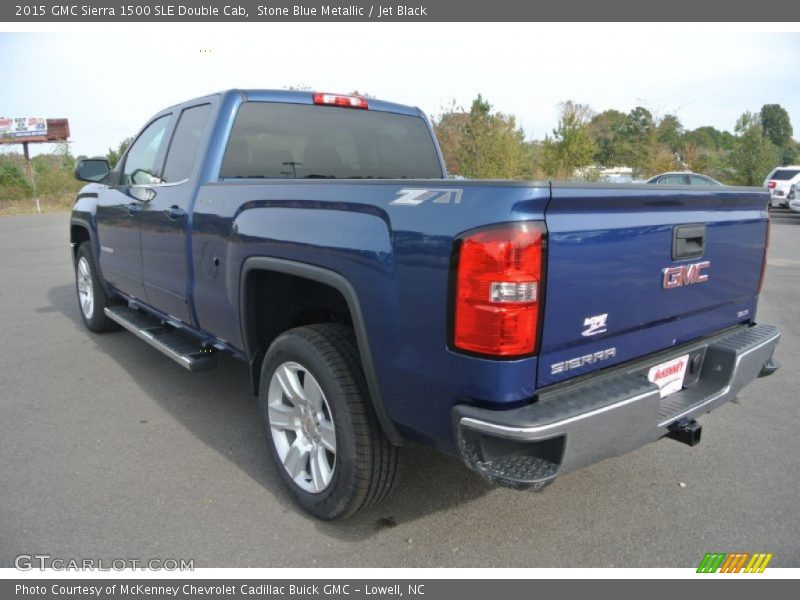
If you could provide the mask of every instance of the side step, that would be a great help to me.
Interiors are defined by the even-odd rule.
[[[200,345],[161,323],[158,319],[126,306],[105,307],[105,315],[185,368],[193,372],[213,368],[217,363],[214,348],[204,349]]]

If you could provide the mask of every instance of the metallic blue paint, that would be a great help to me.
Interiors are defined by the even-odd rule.
[[[172,113],[208,100],[215,106],[189,189],[188,218],[168,234],[185,243],[187,262],[181,272],[161,274],[186,280],[187,311],[178,325],[245,360],[251,360],[243,337],[239,295],[243,262],[251,257],[264,256],[315,265],[342,275],[357,293],[381,398],[392,421],[405,436],[450,452],[455,452],[450,415],[455,403],[495,409],[510,408],[531,401],[542,387],[598,367],[551,377],[550,364],[614,345],[619,363],[754,318],[767,215],[765,194],[751,189],[725,188],[706,190],[646,186],[552,185],[548,183],[456,180],[219,180],[218,173],[237,109],[244,100],[311,103],[310,92],[233,90],[171,108]],[[525,220],[546,221],[548,232],[545,301],[541,355],[511,360],[495,360],[461,354],[448,347],[449,290],[453,241],[462,232],[489,224]],[[679,223],[707,223],[710,282],[674,290],[661,289],[660,269],[673,264],[670,257],[672,226]],[[390,205],[401,189],[463,189],[460,203],[441,204],[428,201],[417,206]],[[107,241],[98,235],[95,216],[98,200],[85,196],[76,203],[74,217],[90,225],[96,254]],[[608,334],[582,338],[583,318],[608,312]],[[425,117],[416,109],[370,99],[369,108]],[[103,195],[107,187],[91,183],[83,191]],[[156,304],[144,307],[165,318],[170,311]]]
[[[738,188],[683,188],[603,188],[571,187],[565,184],[555,186],[546,214],[549,259],[541,362],[537,380],[540,387],[689,341],[735,323],[754,320],[766,231],[766,194]],[[662,268],[701,260],[674,261],[670,258],[674,224],[706,223],[707,246],[702,260],[710,261],[708,282],[668,290],[662,289]],[[616,348],[616,358],[551,376],[552,364],[612,347]],[[583,338],[584,318],[607,313],[607,333]]]
[[[245,349],[240,326],[238,287],[241,266],[248,257],[265,256],[313,264],[344,275],[358,294],[381,395],[392,420],[406,436],[451,451],[449,412],[454,403],[465,401],[481,405],[515,405],[533,397],[535,390],[536,357],[503,362],[476,358],[447,350],[448,286],[453,238],[463,231],[494,221],[542,220],[549,193],[548,186],[460,181],[456,183],[463,191],[460,205],[427,203],[417,206],[389,206],[401,188],[452,188],[453,181],[312,181],[228,182],[201,187],[194,213],[195,307],[205,334],[220,337],[238,349]],[[210,245],[220,260],[220,267],[213,280],[203,273],[203,247]]]

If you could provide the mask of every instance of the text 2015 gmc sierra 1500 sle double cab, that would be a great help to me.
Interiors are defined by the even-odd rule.
[[[695,418],[734,397],[747,383],[778,368],[771,356],[780,336],[776,328],[754,322],[765,267],[769,225],[766,193],[754,189],[449,180],[430,123],[418,109],[361,97],[306,92],[233,90],[167,108],[148,121],[113,171],[102,158],[79,161],[75,176],[90,183],[80,191],[70,222],[79,308],[87,328],[99,333],[123,326],[191,371],[212,367],[219,351],[249,362],[270,453],[284,482],[304,509],[325,520],[345,516],[383,499],[395,480],[399,445],[415,441],[458,456],[489,481],[517,488],[539,488],[561,474],[668,436],[693,445],[701,438]]]

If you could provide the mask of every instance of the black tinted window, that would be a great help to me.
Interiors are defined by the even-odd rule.
[[[417,117],[377,111],[321,106],[274,103],[250,102],[242,105],[238,112],[228,144],[220,174],[221,178],[441,178],[442,173],[431,135],[424,121]]]
[[[776,180],[789,180],[800,174],[800,170],[792,169],[778,169],[769,179]]]
[[[186,109],[182,113],[169,149],[164,172],[164,182],[177,182],[189,178],[193,167],[202,134],[210,112],[210,105],[207,104]]]

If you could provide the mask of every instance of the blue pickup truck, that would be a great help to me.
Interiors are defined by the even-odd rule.
[[[490,482],[520,489],[539,489],[560,475],[668,436],[694,446],[702,433],[696,418],[734,397],[747,384],[778,369],[773,354],[780,332],[754,320],[766,262],[769,227],[766,192],[751,189],[449,179],[430,123],[419,109],[356,96],[290,91],[234,90],[197,99],[160,111],[146,124],[113,170],[102,158],[79,161],[75,176],[89,183],[80,191],[69,223],[81,319],[93,333],[125,328],[191,371],[214,367],[219,351],[248,362],[265,429],[268,449],[280,475],[303,509],[324,520],[348,516],[385,498],[396,478],[400,445],[419,442],[459,457]]]

